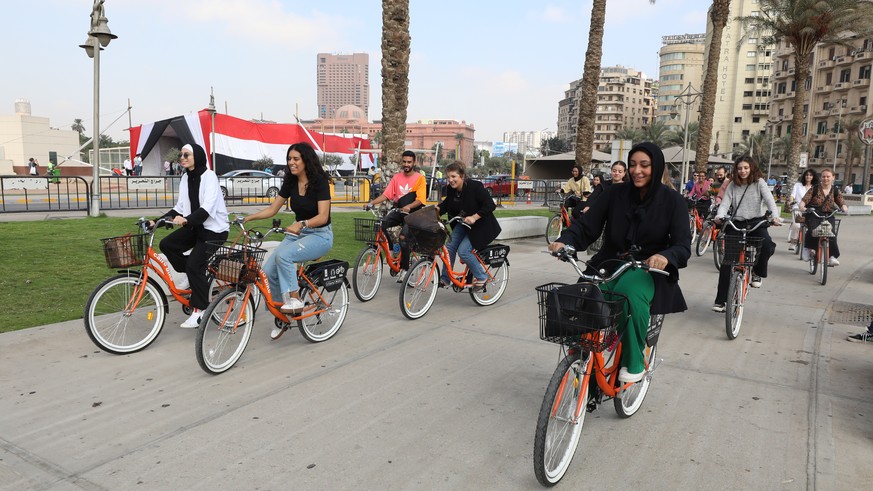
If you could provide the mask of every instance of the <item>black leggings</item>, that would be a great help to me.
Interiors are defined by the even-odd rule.
[[[207,308],[209,304],[208,290],[209,286],[206,271],[208,261],[215,249],[206,244],[206,241],[225,241],[228,235],[228,231],[217,233],[200,226],[185,226],[171,233],[160,242],[160,249],[177,272],[183,272],[187,274],[192,290],[190,302],[191,306],[201,310]],[[191,254],[186,256],[182,253],[191,249]]]

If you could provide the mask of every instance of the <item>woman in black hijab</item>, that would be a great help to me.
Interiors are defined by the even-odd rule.
[[[186,277],[177,283],[176,287],[183,290],[191,289],[190,305],[193,313],[180,327],[185,328],[197,328],[202,312],[209,304],[206,268],[211,251],[206,241],[225,241],[229,232],[228,215],[217,177],[213,171],[208,169],[206,153],[202,147],[196,144],[185,144],[180,152],[180,164],[184,170],[179,186],[179,193],[176,205],[160,218],[171,220],[179,228],[160,241],[160,249],[176,271],[186,273]],[[187,256],[182,253],[192,250]]]
[[[568,244],[579,250],[585,249],[598,238],[602,230],[605,235],[601,249],[590,261],[593,266],[609,270],[629,256],[646,262],[649,266],[669,272],[669,276],[649,273],[640,269],[629,270],[615,281],[604,285],[605,289],[627,295],[631,317],[622,338],[623,349],[619,379],[623,382],[638,382],[645,374],[643,351],[650,315],[685,311],[687,307],[678,283],[678,269],[684,268],[691,253],[690,246],[691,237],[687,217],[687,206],[679,193],[661,184],[665,166],[663,152],[650,141],[633,146],[629,153],[629,168],[630,184],[608,186],[584,215],[563,232],[559,239],[548,247],[550,251],[556,251]]]

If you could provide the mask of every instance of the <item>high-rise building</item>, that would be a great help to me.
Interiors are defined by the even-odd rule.
[[[702,89],[706,33],[696,34],[662,36],[662,46],[659,52],[659,76],[658,93],[656,99],[656,120],[671,125],[684,126],[686,109],[680,105],[691,98],[677,98],[683,91],[699,93]],[[700,97],[689,103],[688,112],[689,122],[699,122],[699,111]],[[693,89],[687,91],[689,82]]]
[[[728,157],[753,134],[764,132],[770,108],[770,76],[772,72],[772,59],[773,47],[761,43],[762,39],[751,33],[747,33],[741,23],[735,18],[760,15],[760,6],[757,0],[731,0],[729,19],[723,31],[719,64],[718,87],[712,125],[713,134],[710,153]],[[708,47],[712,34],[712,24],[708,20],[705,43]],[[712,53],[707,52],[704,67]]]
[[[365,118],[369,120],[369,57],[367,53],[356,53],[349,55],[318,53],[317,58],[317,91],[318,117],[323,119],[339,117],[336,111],[342,106],[353,105],[363,109]]]
[[[640,128],[650,125],[653,121],[655,106],[653,95],[653,81],[637,70],[620,66],[602,68],[598,88],[595,121],[594,150],[600,150],[610,146],[618,131],[625,128]],[[565,93],[565,97],[559,103],[558,136],[575,144],[578,118],[578,100],[580,95],[581,79],[570,83],[570,88]]]
[[[555,136],[555,132],[543,131],[512,131],[503,133],[503,141],[507,143],[517,143],[517,152],[525,156],[532,154],[536,156],[540,155],[540,151],[543,141]]]

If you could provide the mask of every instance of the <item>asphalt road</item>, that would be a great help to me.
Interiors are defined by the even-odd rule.
[[[116,356],[99,351],[87,338],[81,320],[0,334],[0,489],[539,489],[531,467],[534,428],[545,387],[561,355],[558,346],[539,341],[534,286],[552,281],[575,281],[571,269],[543,254],[543,239],[510,241],[511,281],[504,297],[493,307],[477,307],[467,295],[440,290],[434,308],[422,319],[408,322],[398,310],[398,285],[386,280],[373,302],[360,303],[353,296],[348,318],[335,339],[312,345],[293,330],[277,341],[269,341],[270,316],[261,310],[250,345],[235,368],[217,377],[203,373],[194,358],[194,331],[176,328],[185,316],[174,305],[164,332],[150,348],[134,355]],[[587,417],[576,457],[560,486],[569,489],[864,489],[873,481],[873,346],[846,342],[846,334],[860,332],[871,317],[873,290],[869,217],[847,217],[841,228],[842,265],[831,270],[828,284],[823,288],[785,248],[785,228],[772,229],[780,244],[762,288],[750,292],[743,330],[735,341],[726,339],[722,315],[710,312],[717,275],[709,255],[693,259],[680,280],[691,310],[667,317],[659,344],[660,364],[642,410],[629,420],[619,419],[609,403]]]

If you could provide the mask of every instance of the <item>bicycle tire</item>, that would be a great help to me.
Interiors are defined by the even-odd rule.
[[[510,277],[509,262],[505,260],[500,265],[494,266],[489,265],[485,267],[488,279],[484,288],[478,292],[471,288],[469,292],[472,299],[478,306],[488,306],[494,304],[501,298],[505,291]]]
[[[713,245],[713,259],[716,270],[720,270],[724,255],[724,237],[720,234],[718,235]]]
[[[561,215],[552,216],[547,225],[545,235],[546,240],[549,245],[557,240],[560,236],[563,230],[563,223]]]
[[[695,241],[697,237],[697,232],[696,219],[694,215],[693,214],[689,214],[689,223],[691,235],[691,242]]]
[[[251,299],[244,302],[246,287],[242,286],[225,291],[216,296],[204,312],[199,325],[195,343],[195,353],[199,366],[206,372],[213,375],[220,374],[232,368],[242,355],[246,348],[251,336],[254,323],[254,310]]]
[[[426,314],[434,302],[438,287],[439,268],[435,267],[432,258],[421,258],[411,266],[401,287],[399,294],[400,308],[405,317],[412,320],[420,318]]]
[[[141,281],[140,272],[129,271],[109,278],[96,287],[89,297],[85,305],[83,318],[85,329],[89,337],[100,349],[113,354],[127,354],[134,353],[146,348],[157,339],[166,321],[167,301],[160,287],[152,278],[148,279],[141,298],[132,314],[126,314],[126,308],[131,298]]]
[[[297,320],[298,327],[301,335],[309,341],[315,343],[323,342],[333,337],[341,328],[348,311],[349,299],[347,286],[344,281],[340,287],[333,291],[328,291],[321,285],[316,292],[307,286],[300,288],[300,296],[304,303],[304,313],[310,311],[311,307],[317,310],[327,309],[319,314],[303,318]]]
[[[355,260],[352,277],[352,284],[354,293],[360,302],[366,302],[372,299],[378,291],[381,283],[383,266],[382,257],[378,246],[368,245],[362,249]]]
[[[619,417],[624,418],[628,418],[632,416],[641,408],[651,382],[651,372],[656,361],[657,345],[652,346],[647,346],[645,354],[646,372],[642,380],[633,384],[629,387],[613,398],[614,408]],[[616,383],[622,384],[620,381]]]
[[[697,238],[695,252],[698,257],[704,255],[712,242],[712,222],[706,221],[703,225],[700,233]]]
[[[815,275],[818,270],[818,257],[820,250],[817,248],[811,250],[809,254],[808,261],[808,271],[810,275]]]
[[[805,239],[804,234],[805,236],[805,231],[806,227],[802,223],[798,232],[798,244],[797,248],[795,252],[798,256],[798,259],[802,261],[803,257],[802,251],[804,247]]]
[[[731,274],[728,289],[727,299],[725,307],[725,326],[727,337],[731,340],[736,339],[740,331],[744,313],[744,291],[747,286],[745,282],[746,272],[735,270]]]
[[[547,387],[539,413],[536,426],[533,457],[534,471],[537,479],[543,486],[550,487],[558,483],[563,477],[568,469],[577,448],[587,411],[590,377],[586,372],[592,357],[587,351],[583,360],[579,353],[567,354],[556,368]],[[581,411],[577,418],[575,413],[581,406]]]
[[[829,239],[826,238],[820,242],[822,242],[820,249],[821,249],[820,272],[820,282],[822,286],[826,285],[829,266]]]

